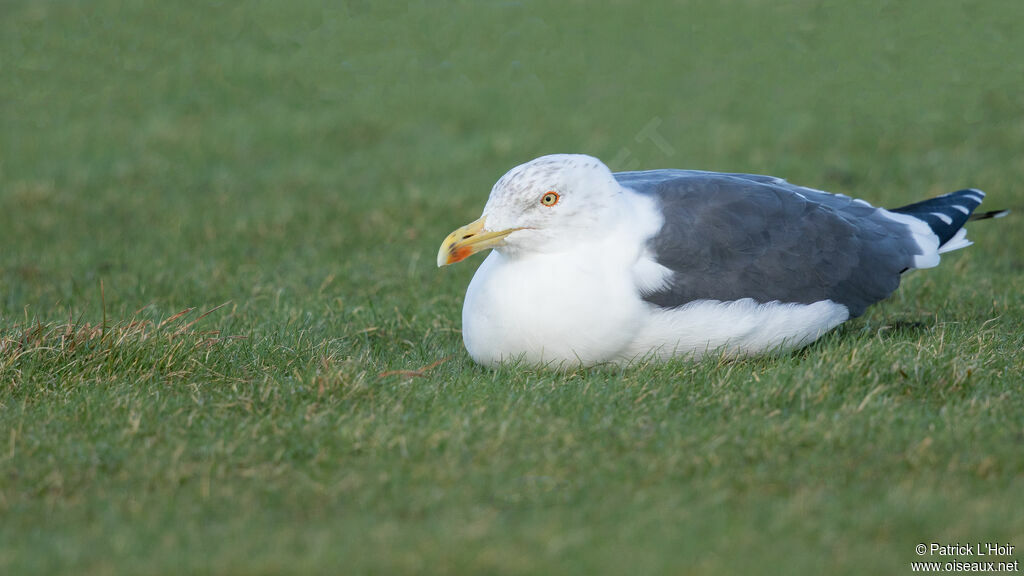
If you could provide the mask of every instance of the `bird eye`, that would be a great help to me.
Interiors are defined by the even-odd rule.
[[[560,197],[559,194],[553,191],[549,191],[542,196],[541,200],[541,204],[549,207],[554,205],[558,202]]]

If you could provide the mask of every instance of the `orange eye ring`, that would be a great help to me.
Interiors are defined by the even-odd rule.
[[[557,192],[551,191],[547,191],[542,197],[540,201],[542,205],[550,207],[558,203],[560,196]]]

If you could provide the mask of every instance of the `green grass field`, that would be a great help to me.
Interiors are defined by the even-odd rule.
[[[1024,179],[1024,6],[1017,2],[736,2],[565,3],[517,2],[3,2],[0,6],[0,574],[909,574],[917,556],[917,543],[996,542],[1024,547]],[[515,164],[553,151],[593,153],[617,169],[676,167],[767,173],[891,207],[972,185],[989,192],[984,208],[1014,208],[1019,214],[970,226],[974,247],[945,256],[939,268],[911,274],[895,296],[805,350],[776,358],[687,362],[555,373],[518,366],[487,371],[469,361],[459,334],[463,292],[482,257],[439,271],[434,256],[446,233],[478,216],[493,182]]]

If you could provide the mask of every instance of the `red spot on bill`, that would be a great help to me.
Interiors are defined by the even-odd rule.
[[[469,257],[473,252],[471,248],[467,247],[455,247],[453,246],[449,253],[449,263],[456,263],[461,261]]]

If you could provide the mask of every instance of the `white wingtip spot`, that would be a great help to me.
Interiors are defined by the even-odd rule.
[[[961,228],[958,232],[938,249],[938,253],[941,254],[966,247],[972,245],[972,242],[966,238],[966,229]]]
[[[951,207],[956,209],[960,211],[965,214],[970,214],[970,209],[966,207],[958,205],[951,205]]]
[[[952,218],[945,214],[937,212],[931,212],[930,214],[938,218],[946,224],[948,225],[953,223]]]
[[[973,194],[963,194],[959,197],[971,200],[979,204],[983,201],[984,194],[979,195]]]

